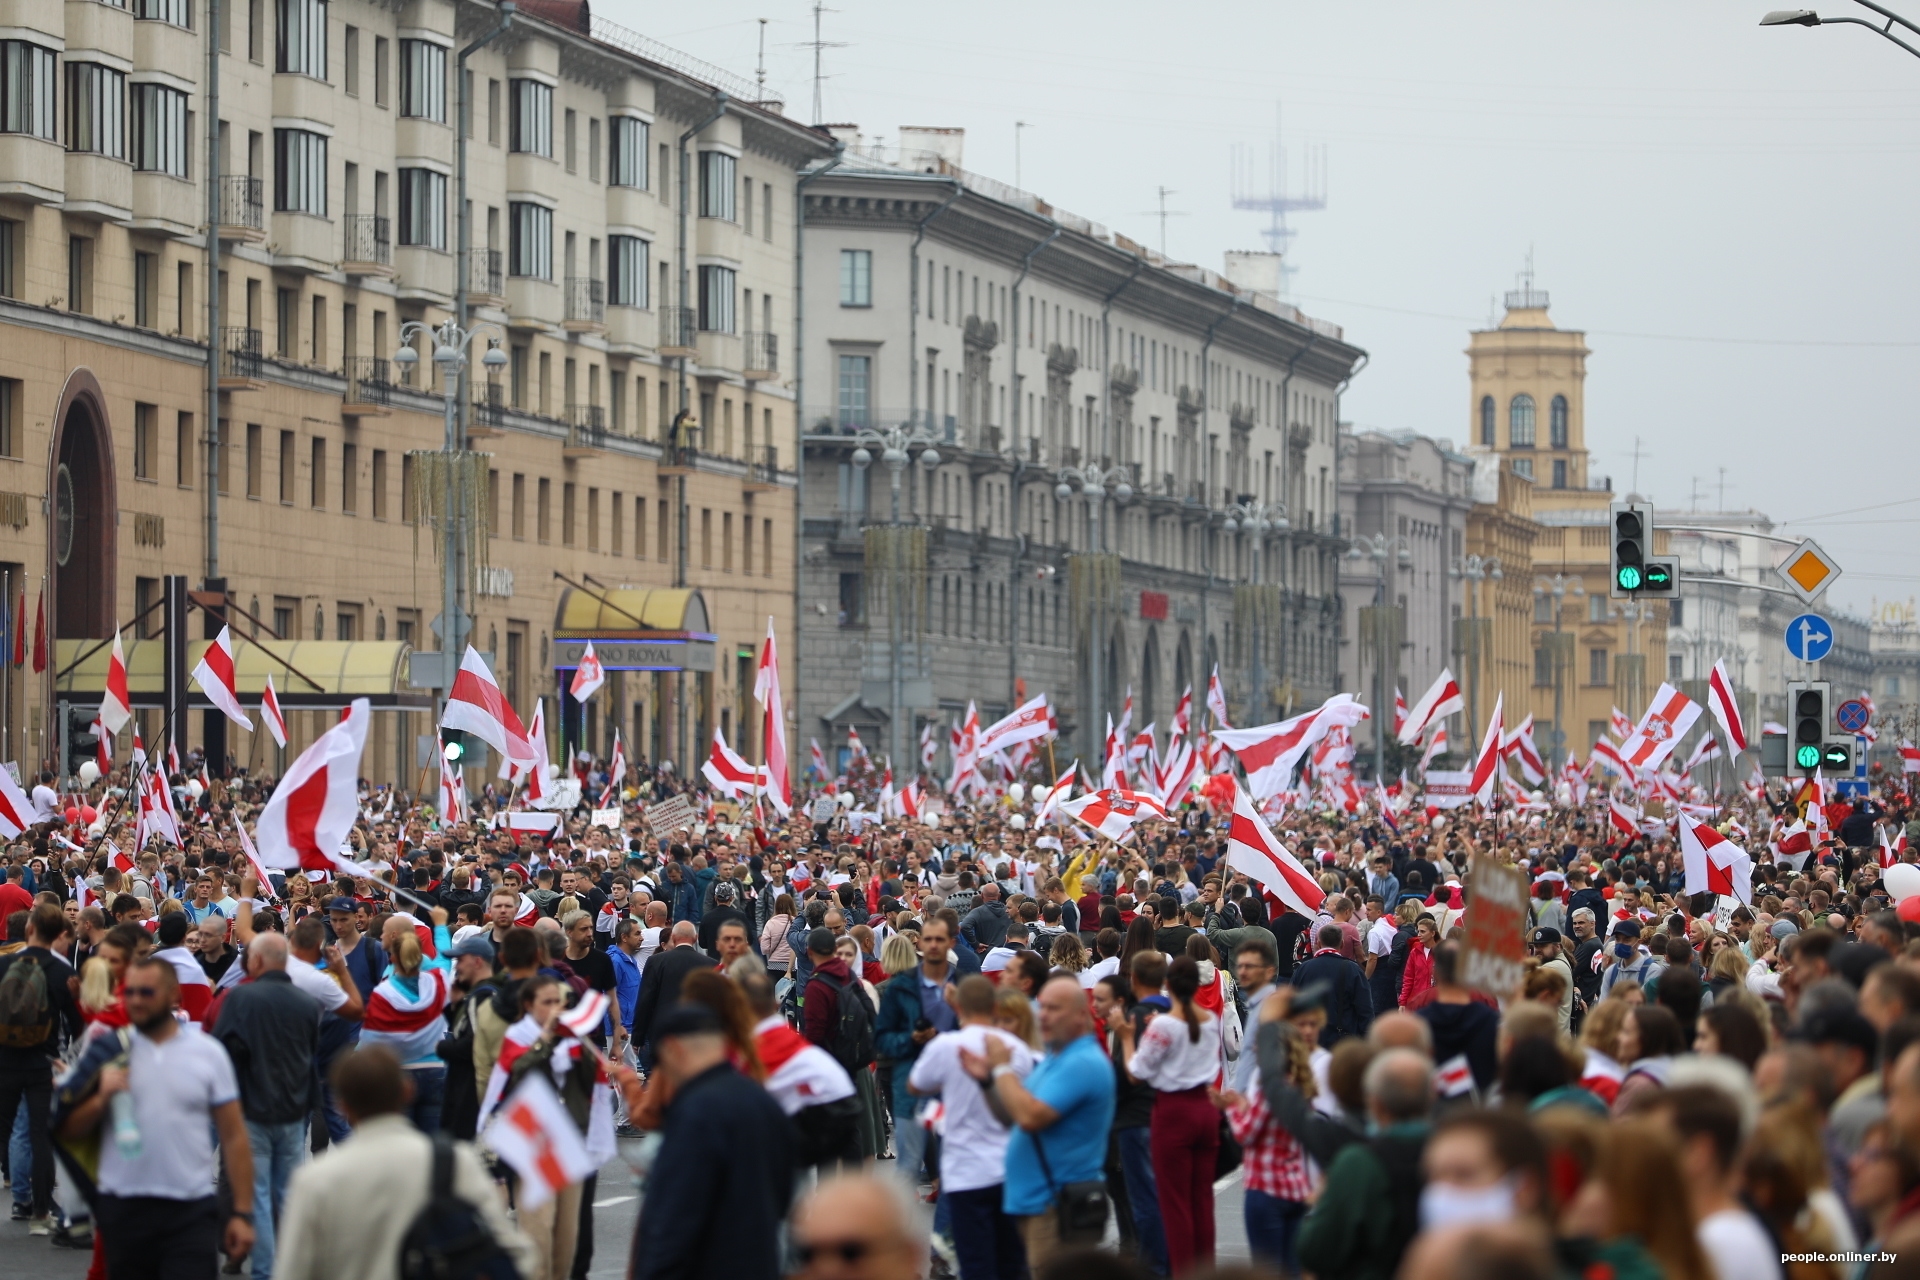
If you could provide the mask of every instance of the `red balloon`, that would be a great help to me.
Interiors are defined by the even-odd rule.
[[[1901,920],[1907,922],[1920,923],[1920,896],[1914,896],[1901,901],[1897,907],[1897,912]]]
[[[91,824],[98,818],[98,813],[96,809],[91,806],[84,805],[79,808],[80,821],[84,824]]]

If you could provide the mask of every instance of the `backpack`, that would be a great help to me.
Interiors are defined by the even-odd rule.
[[[12,1048],[32,1048],[44,1044],[52,1030],[46,975],[39,957],[18,953],[0,978],[0,1046]]]
[[[495,1239],[478,1208],[453,1193],[453,1139],[440,1132],[432,1138],[432,1177],[429,1200],[409,1227],[401,1242],[398,1273],[402,1280],[520,1280],[520,1272],[512,1258]]]
[[[874,1010],[859,979],[853,979],[842,983],[825,974],[816,974],[817,979],[836,991],[836,1021],[828,1050],[839,1064],[850,1073],[855,1073],[871,1065],[875,1059],[874,1034]]]

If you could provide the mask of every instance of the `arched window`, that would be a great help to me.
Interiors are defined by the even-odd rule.
[[[1551,402],[1550,411],[1550,435],[1551,449],[1562,450],[1568,448],[1568,401],[1563,395],[1556,395]]]
[[[1483,396],[1480,405],[1480,442],[1484,447],[1496,447],[1495,421],[1496,409],[1494,398],[1490,396]]]
[[[1535,404],[1531,396],[1524,394],[1515,395],[1510,403],[1509,422],[1509,447],[1517,449],[1523,448],[1530,449],[1534,447],[1536,416]]]

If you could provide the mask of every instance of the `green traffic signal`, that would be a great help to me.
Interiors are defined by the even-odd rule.
[[[1811,770],[1822,764],[1823,749],[1814,745],[1803,744],[1796,748],[1795,757],[1796,764],[1799,768]]]
[[[1617,577],[1620,588],[1627,591],[1636,591],[1641,588],[1643,581],[1643,574],[1640,567],[1633,565],[1621,565],[1618,571]]]
[[[1822,750],[1820,763],[1827,769],[1851,769],[1853,764],[1852,753],[1848,747],[1841,744],[1829,744]]]
[[[1646,567],[1644,574],[1644,585],[1646,589],[1658,591],[1669,590],[1672,584],[1672,574],[1670,568],[1663,564],[1651,564]]]

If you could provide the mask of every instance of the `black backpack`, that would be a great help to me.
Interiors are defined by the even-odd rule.
[[[855,1073],[871,1065],[875,1059],[874,1034],[874,1010],[859,979],[855,978],[843,983],[824,973],[816,977],[836,992],[836,1024],[828,1050],[848,1073]]]
[[[18,954],[0,978],[0,1045],[11,1048],[32,1048],[44,1044],[52,1028],[46,972],[38,957],[23,952]]]
[[[429,1201],[412,1222],[401,1242],[399,1268],[400,1280],[522,1280],[516,1263],[495,1238],[478,1208],[453,1193],[453,1139],[443,1132],[433,1136],[433,1166]]]

